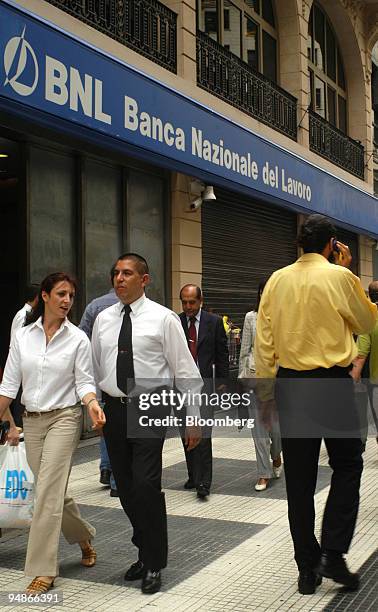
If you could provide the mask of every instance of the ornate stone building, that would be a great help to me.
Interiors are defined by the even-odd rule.
[[[341,239],[349,241],[353,251],[355,271],[360,274],[366,287],[372,276],[378,228],[378,201],[373,198],[375,169],[373,103],[378,104],[376,69],[372,67],[373,50],[378,40],[378,1],[372,0],[189,0],[37,0],[2,1],[0,27],[4,69],[0,91],[0,131],[2,149],[10,153],[0,179],[8,208],[3,207],[3,220],[20,234],[23,247],[9,268],[7,291],[17,296],[17,289],[59,265],[77,273],[82,289],[77,315],[87,300],[107,290],[107,269],[120,249],[140,251],[151,260],[153,273],[152,296],[179,310],[178,290],[186,281],[203,285],[208,306],[240,323],[254,298],[259,279],[296,257],[295,235],[299,217],[316,210],[334,218]],[[16,305],[16,298],[7,305],[6,321]],[[13,254],[11,239],[7,249]]]

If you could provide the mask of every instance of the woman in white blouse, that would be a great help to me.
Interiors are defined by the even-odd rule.
[[[23,388],[22,401],[26,409],[23,417],[25,444],[28,462],[34,474],[36,486],[33,517],[29,535],[25,569],[25,575],[36,576],[26,589],[29,594],[40,594],[51,588],[58,573],[58,553],[60,529],[69,543],[79,543],[82,553],[82,565],[90,567],[96,563],[96,553],[91,543],[96,530],[82,518],[74,500],[65,493],[71,468],[73,454],[77,446],[81,429],[81,409],[80,400],[86,405],[95,428],[102,427],[106,420],[96,398],[92,367],[90,343],[86,335],[67,319],[75,294],[75,281],[65,273],[54,273],[45,278],[41,285],[38,304],[27,320],[25,326],[17,331],[12,341],[0,389],[0,416],[12,422],[7,441],[13,445],[18,443],[18,434],[9,411],[9,404],[16,396],[21,383]]]
[[[258,478],[255,487],[255,491],[262,491],[267,488],[269,481],[272,477],[279,478],[282,470],[281,457],[281,440],[278,425],[278,423],[273,424],[272,431],[267,432],[258,417],[256,405],[254,412],[255,422],[252,431],[255,446]],[[256,309],[247,313],[244,321],[239,362],[239,373],[238,377],[241,379],[250,379],[255,377],[255,366],[253,350],[256,331],[257,313],[263,290],[267,281],[261,281],[258,287],[258,291]],[[254,403],[256,397],[252,396]],[[272,464],[269,462],[272,457]]]

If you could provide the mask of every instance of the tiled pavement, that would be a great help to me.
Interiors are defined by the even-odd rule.
[[[221,437],[214,439],[214,484],[209,501],[198,501],[195,494],[182,488],[186,475],[181,444],[177,438],[167,439],[164,451],[164,484],[168,513],[169,545],[169,565],[163,574],[163,587],[161,592],[152,596],[142,596],[138,583],[126,586],[123,580],[124,571],[135,558],[135,550],[130,541],[130,527],[117,498],[109,498],[109,491],[98,484],[97,440],[84,442],[77,452],[70,482],[70,490],[80,504],[83,513],[97,528],[96,546],[99,556],[97,565],[90,569],[82,568],[78,562],[80,557],[78,548],[61,542],[61,576],[56,581],[56,591],[63,591],[63,605],[45,606],[6,606],[8,610],[27,610],[124,611],[155,610],[159,612],[195,610],[248,612],[303,611],[371,612],[378,610],[377,553],[378,446],[373,438],[368,441],[362,485],[361,507],[355,536],[348,560],[353,571],[359,568],[364,578],[359,593],[345,593],[329,580],[325,580],[315,595],[303,597],[296,590],[297,576],[288,529],[284,483],[283,477],[263,493],[254,492],[255,471],[254,450],[249,434],[233,438]],[[7,529],[0,541],[0,557],[1,591],[19,591],[28,583],[22,572],[25,555],[27,532]],[[327,494],[330,475],[325,450],[322,449],[316,502],[319,517]]]

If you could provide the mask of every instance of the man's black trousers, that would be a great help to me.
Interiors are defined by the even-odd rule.
[[[201,484],[210,490],[212,481],[212,467],[213,463],[212,446],[212,426],[205,426],[201,428],[202,438],[200,442],[194,449],[187,451],[185,443],[185,425],[180,430],[185,455],[189,480],[193,482],[197,488]],[[200,417],[206,419],[212,419],[214,416],[214,409],[210,406],[202,405],[200,409]],[[184,411],[182,416],[179,411],[175,411],[175,415],[180,418],[183,418],[184,422],[186,417]]]
[[[358,435],[359,422],[353,395],[353,382],[348,375],[348,370],[344,368],[319,369],[305,372],[301,372],[280,368],[278,374],[276,397],[282,435],[282,444],[288,504],[288,514],[296,561],[299,569],[315,568],[320,558],[320,547],[314,533],[315,519],[314,497],[317,479],[319,455],[322,437],[325,443],[329,458],[329,464],[333,471],[330,488],[323,517],[321,537],[321,549],[347,553],[352,539],[358,513],[360,480],[363,467],[361,439]],[[318,436],[312,433],[329,433],[335,422],[333,418],[312,424],[318,402],[318,413],[323,411],[324,415],[333,410],[340,415],[341,425],[348,423],[344,438],[341,430],[335,430],[335,437]],[[296,432],[291,428],[294,421],[300,422],[299,437],[291,437]],[[318,379],[337,378],[328,386]],[[307,425],[302,418],[303,412],[312,415]],[[297,384],[292,379],[298,378],[306,379]],[[351,429],[357,432],[355,437],[351,436]],[[306,427],[310,428],[306,436]]]
[[[133,527],[133,534],[132,541],[139,550],[139,558],[147,569],[158,571],[167,566],[167,518],[164,494],[161,490],[162,462],[162,453],[164,438],[162,430],[155,435],[147,432],[144,428],[140,428],[140,437],[135,437],[138,426],[131,416],[131,410],[138,417],[137,410],[127,403],[123,404],[120,400],[106,395],[104,399],[105,405],[106,424],[104,428],[104,435],[109,457],[122,506]],[[132,419],[134,427],[129,427]]]

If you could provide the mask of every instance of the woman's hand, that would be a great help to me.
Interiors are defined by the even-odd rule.
[[[10,446],[17,446],[19,443],[20,434],[18,429],[15,425],[11,425],[11,426],[6,436],[6,440]]]

